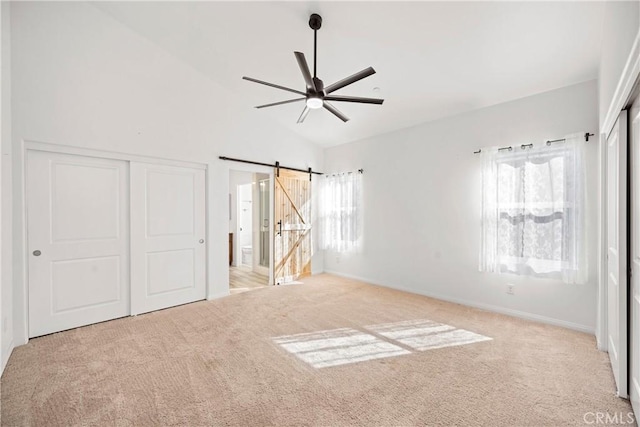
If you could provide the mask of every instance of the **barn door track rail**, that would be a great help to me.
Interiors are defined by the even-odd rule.
[[[305,169],[283,166],[277,161],[273,164],[266,163],[247,160],[227,157],[225,156],[219,156],[219,159],[227,161],[231,161],[243,163],[263,166],[272,167],[276,169],[276,176],[279,176],[279,170],[283,169],[301,172],[309,173],[309,177],[311,181],[312,174],[324,175],[324,173],[316,171],[313,171],[311,167],[305,170]]]

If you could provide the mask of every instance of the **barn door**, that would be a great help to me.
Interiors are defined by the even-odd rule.
[[[275,227],[274,237],[274,284],[286,283],[311,274],[311,181],[308,173],[277,169],[275,175],[274,223]]]
[[[608,320],[607,325],[608,350],[614,376],[618,391],[618,396],[627,398],[627,251],[627,113],[626,109],[620,115],[613,129],[607,139],[607,169],[606,173],[607,187],[607,240],[607,300]]]

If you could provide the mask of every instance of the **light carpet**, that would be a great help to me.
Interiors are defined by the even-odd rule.
[[[305,279],[305,285],[271,287],[209,301],[195,303],[135,317],[130,317],[37,338],[14,350],[1,380],[2,426],[98,425],[137,426],[151,425],[317,426],[395,426],[444,425],[537,426],[584,425],[594,413],[629,414],[629,403],[617,397],[607,354],[596,350],[594,336],[327,275],[320,275]]]

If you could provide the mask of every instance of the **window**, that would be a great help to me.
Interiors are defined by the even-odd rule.
[[[356,249],[360,242],[361,235],[362,173],[358,172],[350,172],[332,175],[326,175],[321,179],[320,198],[320,240],[322,248],[339,252],[348,252]]]
[[[563,279],[566,283],[583,283],[586,279],[583,207],[584,202],[583,141],[582,136],[569,136],[565,142],[547,146],[516,148],[512,151],[490,148],[482,150],[482,237],[480,267],[482,271],[496,272]]]

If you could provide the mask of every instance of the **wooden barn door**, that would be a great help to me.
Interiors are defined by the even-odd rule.
[[[312,253],[311,240],[311,181],[308,173],[277,169],[275,174],[274,209],[274,284],[286,283],[311,274],[311,257]]]

